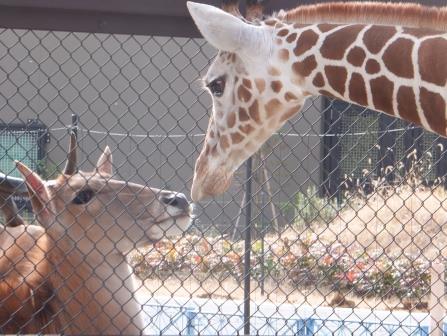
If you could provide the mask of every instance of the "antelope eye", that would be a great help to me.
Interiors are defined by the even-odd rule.
[[[221,97],[223,94],[225,87],[225,79],[223,76],[214,80],[207,85],[207,86],[211,92],[215,97]]]
[[[79,205],[88,203],[92,198],[93,198],[94,194],[93,190],[89,189],[86,189],[79,192],[78,193],[72,201],[72,203],[77,204]]]

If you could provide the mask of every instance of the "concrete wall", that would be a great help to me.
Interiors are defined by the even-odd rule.
[[[79,114],[81,128],[79,132],[81,169],[90,170],[103,148],[109,144],[113,153],[117,176],[148,185],[173,189],[189,194],[194,163],[198,155],[207,125],[211,102],[207,93],[202,90],[200,80],[215,52],[203,39],[197,39],[36,31],[0,30],[0,122],[7,123],[38,119],[50,129],[51,139],[46,148],[48,163],[62,167],[67,145],[67,131],[63,128],[71,123],[71,113]],[[305,184],[320,184],[320,138],[312,136],[321,132],[321,100],[314,100],[303,113],[281,131],[307,135],[303,137],[295,136],[274,137],[264,151],[267,170],[270,177],[275,202],[285,202]],[[240,184],[244,182],[244,169],[228,194],[199,207],[198,225],[219,224],[231,231],[238,216],[243,191]]]

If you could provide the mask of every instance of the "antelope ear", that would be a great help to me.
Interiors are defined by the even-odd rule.
[[[211,45],[220,50],[230,52],[242,52],[248,54],[258,53],[263,48],[267,47],[267,41],[266,37],[268,33],[264,27],[251,25],[232,15],[216,7],[204,4],[188,1],[187,4],[188,9],[194,21],[202,35]]]
[[[98,172],[103,174],[112,175],[113,173],[112,158],[112,154],[109,147],[107,145],[97,162],[96,168]]]
[[[45,185],[44,181],[34,172],[24,164],[18,161],[15,161],[16,167],[19,171],[23,177],[29,193],[34,213],[39,218],[46,220],[51,218],[50,203],[51,199],[48,190]]]

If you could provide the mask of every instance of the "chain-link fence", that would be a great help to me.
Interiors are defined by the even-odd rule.
[[[446,141],[415,127],[368,110],[325,98],[314,98],[237,173],[236,181],[225,195],[195,206],[193,224],[186,230],[180,214],[189,213],[181,193],[189,195],[194,163],[200,150],[208,122],[211,102],[200,81],[216,51],[190,31],[192,23],[173,10],[171,31],[161,24],[167,14],[154,5],[154,28],[142,35],[138,22],[152,18],[143,10],[133,21],[129,15],[113,13],[91,29],[91,18],[76,22],[77,9],[68,8],[54,13],[46,7],[28,15],[30,29],[10,29],[27,27],[27,22],[9,20],[0,33],[0,171],[10,177],[26,177],[28,190],[16,184],[14,197],[27,224],[11,227],[10,203],[4,202],[4,218],[0,240],[0,332],[130,333],[203,335],[220,334],[241,334],[248,323],[252,334],[266,335],[361,334],[427,335],[432,315],[444,316],[443,268],[447,242],[445,169]],[[77,133],[77,168],[90,174],[73,172],[57,178],[66,169],[67,145],[71,131]],[[41,10],[49,23],[73,32],[37,29],[46,25],[36,19]],[[21,161],[48,183],[38,179],[13,160]],[[148,186],[175,191],[150,193]],[[110,167],[111,159],[105,147],[109,145],[113,158],[113,173]],[[247,197],[252,200],[249,214],[245,206]],[[0,194],[9,191],[7,180]],[[30,192],[34,202],[27,201]]]

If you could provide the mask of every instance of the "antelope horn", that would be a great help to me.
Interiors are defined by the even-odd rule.
[[[263,17],[264,4],[267,0],[246,0],[247,5],[246,18],[249,21],[261,20]]]
[[[14,193],[20,195],[28,196],[28,192],[27,188],[23,179],[14,177],[8,176],[2,173],[0,173],[0,191],[5,193],[12,194]]]
[[[221,8],[225,11],[237,17],[243,18],[239,10],[239,0],[222,0]]]
[[[0,208],[3,213],[5,224],[5,226],[10,227],[15,227],[21,225],[25,223],[23,219],[20,215],[17,206],[10,193],[6,193],[0,192],[0,200],[3,203]]]
[[[63,173],[66,175],[72,175],[76,173],[77,171],[77,139],[76,134],[72,131],[71,130],[70,137],[69,148],[67,156],[67,160]]]

